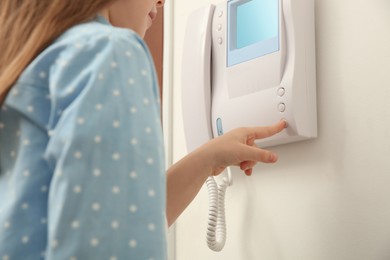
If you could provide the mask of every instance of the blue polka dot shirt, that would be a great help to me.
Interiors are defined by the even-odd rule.
[[[38,259],[73,260],[101,259],[110,260],[134,259],[141,260],[158,260],[167,258],[166,245],[166,184],[159,96],[154,68],[150,54],[142,39],[134,31],[114,27],[100,16],[93,20],[70,28],[46,49],[27,67],[9,93],[1,108],[0,117],[0,260]]]

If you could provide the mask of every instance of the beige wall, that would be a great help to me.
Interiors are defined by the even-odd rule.
[[[204,241],[208,206],[207,193],[204,189],[177,222],[177,241],[176,250],[177,260],[258,260],[390,260],[390,37],[390,0],[316,0],[317,73],[319,138],[315,140],[280,146],[272,149],[280,154],[280,160],[275,166],[261,165],[256,168],[252,177],[248,178],[236,170],[233,186],[227,192],[227,211],[228,237],[225,249],[220,253],[211,252]],[[186,18],[190,12],[205,4],[219,1],[199,0],[171,0],[173,4],[173,68],[173,160],[176,161],[186,154],[181,113],[181,56]]]

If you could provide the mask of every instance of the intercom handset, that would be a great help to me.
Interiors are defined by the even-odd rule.
[[[190,44],[191,48],[184,50],[183,56],[182,79],[183,89],[182,102],[184,119],[183,117],[186,134],[186,140],[189,153],[212,138],[211,122],[210,118],[211,98],[210,74],[211,62],[211,26],[212,16],[214,12],[214,6],[210,5],[202,8],[191,14],[188,20],[185,41]],[[224,199],[227,186],[231,185],[231,174],[229,169],[226,177],[222,178],[222,183],[219,185],[213,177],[209,177],[206,182],[209,193],[209,214],[207,232],[207,243],[210,249],[214,251],[219,251],[223,249],[226,239],[226,229]]]
[[[210,4],[192,13],[188,20],[183,53],[182,67],[183,71],[182,76],[183,118],[188,150],[192,151],[210,139],[238,127],[263,126],[272,124],[282,119],[287,120],[288,126],[286,130],[272,137],[256,141],[257,146],[265,147],[309,139],[317,136],[316,82],[314,16],[314,0],[228,0],[215,6]]]

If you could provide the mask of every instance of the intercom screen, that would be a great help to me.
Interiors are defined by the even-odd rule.
[[[242,48],[252,44],[260,42],[277,37],[278,35],[278,8],[277,1],[273,0],[253,0],[237,6],[237,36],[236,34],[237,49]]]
[[[228,66],[243,62],[272,53],[279,50],[279,0],[231,0],[228,4]]]

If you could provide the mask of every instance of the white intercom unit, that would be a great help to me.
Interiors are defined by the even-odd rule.
[[[264,126],[273,124],[282,119],[287,121],[288,127],[277,135],[255,142],[258,146],[265,147],[309,139],[317,136],[316,80],[314,0],[229,0],[216,5],[208,5],[194,12],[189,16],[185,35],[182,65],[182,83],[183,119],[188,151],[192,150],[211,139],[237,127]]]

